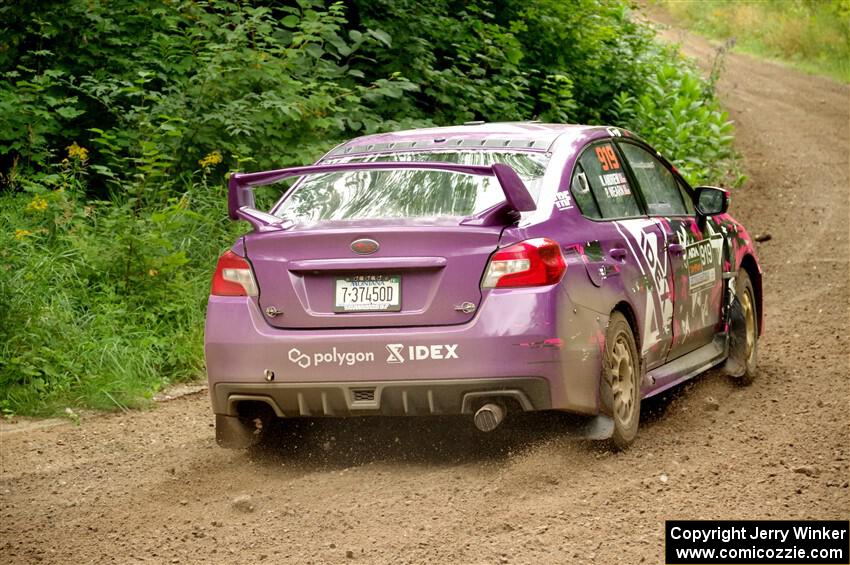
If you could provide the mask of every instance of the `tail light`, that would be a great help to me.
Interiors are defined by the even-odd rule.
[[[553,240],[546,238],[538,238],[524,241],[499,250],[490,259],[482,284],[483,288],[521,287],[550,285],[560,282],[567,268],[559,245]]]
[[[256,283],[249,263],[243,258],[228,250],[219,258],[213,278],[210,294],[220,296],[256,296],[258,292]]]

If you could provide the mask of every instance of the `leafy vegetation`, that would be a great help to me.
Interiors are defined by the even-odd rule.
[[[734,39],[737,48],[753,54],[782,60],[809,72],[826,75],[845,82],[850,82],[850,3],[846,0],[763,0],[759,2],[729,2],[725,0],[676,1],[664,0],[665,7],[676,17],[696,30],[708,36],[724,40]]]
[[[165,383],[198,377],[203,371],[202,332],[209,278],[216,259],[243,227],[226,222],[224,173],[308,163],[343,139],[366,133],[483,119],[488,121],[529,119],[616,124],[635,130],[673,157],[692,182],[723,182],[732,166],[731,127],[714,96],[713,87],[673,50],[655,43],[650,29],[632,21],[626,0],[491,0],[418,2],[414,0],[257,2],[153,0],[58,1],[6,3],[0,9],[0,112],[0,336],[0,411],[41,415],[75,405],[120,408],[140,405]]]
[[[60,172],[57,187],[0,197],[0,223],[17,228],[0,232],[0,318],[4,319],[0,349],[4,410],[33,413],[49,412],[64,403],[113,408],[137,405],[160,384],[198,374],[203,368],[201,348],[205,294],[210,275],[200,266],[213,264],[225,240],[236,232],[223,219],[223,190],[219,185],[209,186],[202,174],[198,182],[185,185],[183,193],[145,211],[134,196],[117,196],[110,201],[84,200],[81,181],[88,165],[84,158],[70,157]]]

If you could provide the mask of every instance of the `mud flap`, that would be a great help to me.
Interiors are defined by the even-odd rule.
[[[607,439],[612,436],[614,429],[613,413],[614,397],[610,373],[603,367],[599,383],[599,415],[589,420],[581,429],[582,437],[589,439]],[[646,379],[646,374],[644,370],[645,364],[645,358],[640,358],[640,383],[644,383]]]
[[[598,415],[587,420],[576,429],[574,433],[579,437],[583,439],[596,440],[604,440],[612,437],[614,429],[614,422],[612,418],[604,415]]]
[[[255,422],[245,422],[238,417],[216,414],[216,441],[220,447],[232,449],[244,449],[257,444],[262,436],[262,427],[255,424]]]
[[[600,380],[599,395],[599,407],[602,414],[610,419],[613,414],[614,397],[609,372],[603,368]]]

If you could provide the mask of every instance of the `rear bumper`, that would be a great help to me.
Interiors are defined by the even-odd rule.
[[[218,383],[213,392],[215,405],[223,407],[226,415],[239,416],[239,404],[245,402],[259,402],[269,405],[278,417],[329,417],[371,415],[400,416],[405,415],[438,415],[471,414],[487,399],[502,399],[513,402],[520,409],[526,411],[549,409],[551,405],[548,382],[544,379],[531,377],[515,379],[482,379],[328,383],[315,384],[289,383],[274,384]]]
[[[474,400],[484,395],[510,397],[524,410],[560,409],[585,414],[598,413],[599,351],[598,334],[608,320],[571,303],[559,286],[490,291],[473,320],[462,325],[429,327],[286,330],[270,327],[251,298],[210,296],[205,335],[206,362],[214,413],[235,416],[239,402],[258,401],[267,403],[280,416],[306,416],[461,414],[474,409]]]

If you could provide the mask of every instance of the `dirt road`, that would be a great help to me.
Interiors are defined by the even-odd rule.
[[[741,388],[712,372],[647,406],[637,444],[626,453],[612,454],[594,444],[568,440],[555,417],[526,417],[481,440],[455,421],[410,421],[326,422],[302,429],[275,449],[234,453],[215,446],[209,402],[204,394],[186,396],[141,413],[85,417],[81,423],[29,429],[9,425],[0,436],[0,562],[5,563],[482,563],[661,563],[663,521],[672,518],[848,518],[850,514],[850,378],[848,330],[848,229],[850,89],[741,55],[731,55],[718,88],[738,127],[738,145],[752,180],[734,195],[733,212],[754,233],[770,232],[774,238],[758,247],[765,270],[767,333],[761,343],[761,375],[752,387]],[[713,49],[700,39],[686,38],[686,51],[706,59]]]

